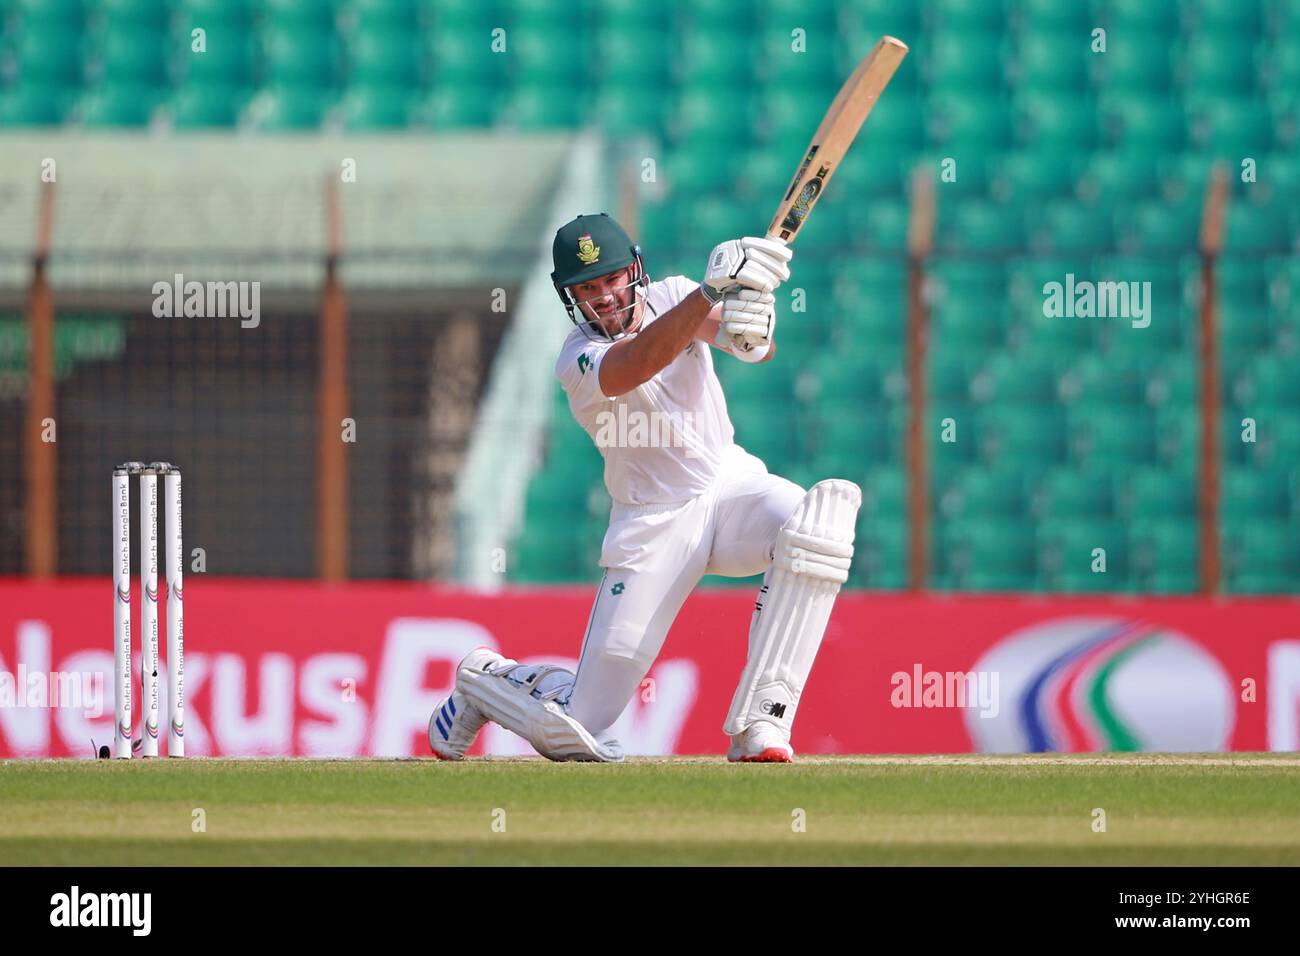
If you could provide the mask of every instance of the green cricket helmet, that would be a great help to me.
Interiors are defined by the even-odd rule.
[[[553,243],[553,264],[552,281],[571,321],[590,337],[611,341],[629,333],[637,316],[638,295],[643,298],[649,284],[640,247],[634,244],[624,229],[606,213],[579,216],[559,229]],[[634,265],[632,277],[628,284],[614,291],[621,293],[630,286],[634,290],[631,304],[618,311],[629,313],[622,319],[622,331],[612,334],[607,332],[596,323],[580,317],[576,310],[579,303],[569,291],[569,287],[622,270]]]

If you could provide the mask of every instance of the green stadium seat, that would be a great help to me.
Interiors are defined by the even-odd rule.
[[[1146,402],[1148,389],[1156,363],[1150,360],[1122,358],[1114,355],[1100,355],[1095,353],[1082,358],[1074,369],[1066,375],[1062,384],[1062,392],[1065,397],[1082,405],[1137,405]]]
[[[972,384],[972,394],[977,401],[1005,404],[1011,402],[1038,403],[1053,403],[1057,398],[1062,369],[1059,358],[1040,356],[1025,356],[1003,353],[994,357]]]
[[[1065,150],[1087,151],[1093,149],[1101,139],[1095,105],[1089,99],[1079,103],[1078,94],[1063,93],[1047,94],[1031,91],[1017,95],[1015,109],[1019,141],[1027,148],[1039,150]]]
[[[1199,149],[1213,151],[1222,156],[1229,157],[1237,161],[1244,156],[1260,157],[1272,149],[1274,142],[1274,118],[1266,104],[1250,98],[1216,99],[1208,101],[1193,111],[1190,140]]]
[[[1036,589],[1036,565],[1033,526],[1022,519],[979,519],[950,522],[940,526],[938,534],[956,585],[969,590],[988,591],[1031,591]]]
[[[1087,4],[1060,3],[1056,0],[1019,0],[1016,10],[1021,33],[1062,34],[1080,33],[1087,35],[1095,23]]]
[[[520,130],[547,130],[575,128],[585,122],[588,115],[588,106],[582,97],[576,96],[568,89],[539,86],[521,86],[507,97],[502,107],[499,121]]]
[[[640,27],[630,30],[605,24],[598,34],[596,42],[599,51],[603,85],[613,84],[624,87],[633,87],[642,98],[661,99],[657,94],[660,89],[669,85],[672,66],[671,46],[667,43],[647,43],[644,31]]]
[[[1197,512],[1198,493],[1195,473],[1190,470],[1177,470],[1146,466],[1127,470],[1117,480],[1117,492],[1122,511],[1133,521],[1161,518],[1193,519]]]
[[[276,29],[296,30],[306,32],[333,31],[337,9],[336,0],[259,0],[260,12],[267,26]]]
[[[946,147],[938,147],[907,157],[901,163],[908,186],[916,175],[924,175],[934,183],[944,203],[967,199],[992,199],[1003,202],[1006,198],[995,190],[998,160],[1004,153],[1004,147],[977,143],[969,143]]]
[[[1198,33],[1209,35],[1223,34],[1246,37],[1261,34],[1264,23],[1264,4],[1259,0],[1199,0],[1190,9]]]
[[[338,71],[338,51],[336,35],[331,31],[310,31],[281,26],[263,33],[264,76],[271,85],[315,87],[326,90],[334,84]]]
[[[787,23],[793,26],[800,26],[806,23],[811,27],[829,30],[835,28],[837,11],[834,3],[808,3],[801,0],[760,0],[752,6],[761,23],[765,24],[770,31],[784,28]]]
[[[492,47],[491,25],[465,31],[450,31],[434,30],[429,39],[429,58],[437,85],[447,87],[462,84],[474,86],[501,86],[505,84],[510,63],[508,52],[496,53]]]
[[[1296,375],[1295,357],[1271,354],[1261,356],[1253,362],[1246,375],[1241,393],[1244,405],[1253,406],[1275,405],[1280,406],[1300,407],[1300,375]]]
[[[1058,150],[1022,150],[1001,155],[992,163],[991,194],[1002,202],[1034,203],[1069,195],[1074,185],[1075,156],[1073,152]]]
[[[366,28],[348,36],[347,72],[349,84],[356,86],[416,86],[421,79],[422,59],[418,38],[413,33],[396,30],[378,30]]]
[[[1023,249],[1025,242],[1024,215],[1021,207],[1014,204],[1000,204],[985,200],[970,199],[940,206],[936,229],[936,246],[944,251],[989,253],[993,252],[1014,253]]]
[[[1168,516],[1133,518],[1129,540],[1131,566],[1136,582],[1143,591],[1158,594],[1194,593],[1199,590],[1199,531],[1195,519],[1190,516]]]
[[[191,83],[245,87],[253,85],[256,45],[252,38],[250,28],[241,24],[215,22],[207,27],[203,53],[195,52],[189,44],[181,46],[175,57],[179,75]]]
[[[1249,519],[1269,519],[1283,521],[1290,515],[1290,500],[1289,491],[1284,473],[1248,467],[1224,468],[1221,475],[1220,496],[1220,517],[1225,524],[1232,524]]]
[[[414,0],[344,0],[341,6],[340,21],[348,31],[359,28],[366,31],[384,30],[412,32],[419,28],[420,16],[419,4]]]
[[[1105,53],[1096,54],[1096,72],[1100,86],[1109,94],[1118,97],[1130,96],[1145,97],[1168,94],[1172,86],[1173,72],[1168,35],[1156,32],[1146,33],[1130,33],[1116,32],[1109,35]]]
[[[679,140],[695,140],[701,144],[711,144],[714,160],[725,167],[721,161],[720,145],[730,140],[747,141],[754,121],[754,104],[743,96],[734,101],[728,100],[726,109],[719,109],[719,101],[716,95],[704,89],[685,91],[679,101],[674,123]]]
[[[99,0],[97,12],[115,27],[128,24],[157,24],[165,21],[170,14],[172,4],[165,0]]]
[[[453,84],[449,86],[436,88],[415,104],[412,115],[416,122],[436,129],[490,127],[495,119],[498,107],[499,95],[494,87],[483,88],[462,84]]]
[[[1255,450],[1255,459],[1265,466],[1275,468],[1293,467],[1300,462],[1300,418],[1293,409],[1272,407],[1257,417],[1257,446]],[[1300,517],[1300,507],[1294,507],[1294,512]]]
[[[969,403],[971,395],[971,383],[977,372],[980,361],[970,354],[970,350],[959,348],[950,353],[931,349],[926,371],[928,399],[939,413],[950,403]]]
[[[844,356],[830,355],[814,369],[817,400],[822,406],[839,408],[881,404],[886,401],[886,382],[889,375],[899,370],[891,361],[873,356]]]
[[[1074,459],[1078,462],[1100,469],[1115,469],[1154,464],[1157,460],[1157,443],[1156,420],[1154,413],[1144,406],[1129,406],[1079,405],[1068,408]]]
[[[1088,87],[1090,58],[1096,55],[1091,52],[1091,38],[1088,28],[1065,33],[1030,30],[1021,31],[1019,44],[1010,59],[1016,85],[1025,90],[1080,93]]]
[[[1177,203],[1170,203],[1154,200],[1139,204],[1136,208],[1117,210],[1117,226],[1120,230],[1120,247],[1128,252],[1172,254],[1190,252],[1196,249],[1199,237],[1200,201],[1196,199]]]
[[[833,95],[842,81],[834,56],[836,37],[833,24],[834,10],[828,5],[804,5],[802,13],[795,16],[784,16],[763,29],[757,41],[759,56],[757,71],[768,84],[817,86]],[[795,49],[796,39],[791,32],[795,27],[805,32],[799,35],[800,49]]]
[[[201,26],[211,34],[213,26],[242,27],[250,23],[253,16],[253,5],[251,0],[181,0],[180,7],[181,18],[179,22],[184,26],[186,35],[192,27]]]
[[[648,135],[660,139],[664,137],[671,114],[671,105],[666,98],[646,95],[643,86],[634,81],[601,84],[592,107],[594,121],[611,137],[618,139],[631,136]]]
[[[1111,483],[1112,473],[1104,470],[1090,471],[1070,468],[1054,470],[1045,476],[1034,498],[1034,511],[1041,520],[1092,519],[1110,519],[1115,511],[1115,501]]]
[[[233,127],[237,123],[241,110],[250,98],[250,93],[244,90],[219,86],[199,85],[184,85],[177,88],[172,96],[161,108],[162,114],[175,129],[200,129]]]
[[[1034,230],[1030,245],[1037,251],[1043,253],[1088,253],[1097,254],[1111,249],[1114,242],[1111,204],[1087,205],[1074,200],[1054,201],[1047,206],[1041,226]]]
[[[74,95],[69,88],[44,84],[21,83],[12,88],[0,91],[0,128],[51,126],[60,124],[66,115]]]
[[[814,472],[827,476],[837,476],[860,482],[869,469],[883,462],[899,460],[899,452],[894,448],[885,417],[878,412],[849,406],[834,414],[822,415],[812,432],[815,449],[811,454],[810,465]]]
[[[503,22],[508,10],[505,4],[496,0],[417,0],[427,16],[431,17],[437,29],[449,32],[467,29],[490,28]],[[633,5],[641,16],[653,17],[657,9],[654,3],[640,3],[632,4],[627,0],[609,0],[605,5],[609,9],[611,17],[626,18],[628,8]]]
[[[902,467],[884,466],[871,468],[864,476],[862,483],[863,498],[862,511],[866,517],[898,517],[906,514],[909,492],[906,472]]]
[[[1107,143],[1128,152],[1167,153],[1180,148],[1186,139],[1186,120],[1181,104],[1175,99],[1158,96],[1136,96],[1126,93],[1102,96],[1098,103],[1099,118],[1107,132]]]
[[[1165,36],[1176,35],[1179,30],[1179,6],[1174,4],[1153,4],[1144,0],[1110,0],[1106,8],[1106,26],[1113,33],[1138,33],[1161,34]]]
[[[906,251],[909,219],[909,207],[905,200],[887,198],[871,199],[861,206],[862,224],[862,245],[865,250],[882,253],[900,253]]]
[[[966,33],[995,33],[1004,29],[1009,19],[1006,0],[932,0],[925,8],[927,26],[932,30],[940,28]]]
[[[971,521],[981,519],[1021,519],[1029,517],[1028,497],[1024,476],[1015,470],[995,465],[991,467],[973,466],[958,471],[939,497],[938,504],[941,512],[948,521]]]
[[[1161,171],[1155,157],[1145,151],[1133,151],[1115,150],[1093,153],[1077,183],[1079,195],[1089,202],[1101,200],[1111,204],[1128,203],[1157,193],[1161,185]]]
[[[70,33],[79,31],[84,23],[87,11],[87,4],[82,0],[18,0],[16,8],[19,19],[25,30],[52,27],[62,29]]]
[[[839,0],[840,24],[851,35],[854,27],[860,28],[866,36],[875,37],[891,35],[906,39],[918,36],[921,32],[920,17],[920,4],[900,4],[893,0]],[[860,59],[863,54],[855,47],[852,52]]]
[[[895,590],[905,588],[908,582],[908,527],[905,517],[860,518],[856,531],[855,552],[852,568],[852,582],[855,586],[880,590]]]
[[[1291,245],[1291,230],[1284,210],[1271,206],[1245,202],[1235,202],[1228,205],[1224,237],[1225,251],[1234,253],[1257,254],[1287,251]]]
[[[587,497],[568,480],[556,480],[552,472],[544,470],[535,475],[528,487],[525,504],[525,519],[531,522],[536,517],[543,518],[547,516],[576,520],[587,514]]]
[[[1247,356],[1270,349],[1273,344],[1273,329],[1266,303],[1241,298],[1222,296],[1219,303],[1218,324],[1222,355]]]
[[[1008,328],[1007,311],[1005,304],[977,299],[954,298],[935,305],[931,313],[930,349],[972,356],[986,354],[1004,346]]]
[[[1215,33],[1194,35],[1188,42],[1181,66],[1184,79],[1184,94],[1193,96],[1203,92],[1213,95],[1221,95],[1226,92],[1248,94],[1254,89],[1257,79],[1253,38]]]
[[[954,89],[932,96],[927,103],[928,141],[934,147],[951,151],[944,155],[956,155],[959,160],[959,178],[962,153],[969,151],[1005,151],[1012,139],[1012,116],[1009,104],[1004,100],[982,92]]]
[[[1265,62],[1265,75],[1268,86],[1275,92],[1282,93],[1300,88],[1300,27],[1296,27],[1291,34],[1280,34],[1275,38]]]
[[[413,103],[413,98],[408,88],[401,86],[382,86],[362,85],[349,88],[345,93],[339,105],[338,118],[345,130],[354,131],[401,129],[409,125]]]
[[[255,129],[271,131],[304,130],[319,128],[325,112],[327,100],[323,91],[313,87],[271,86],[258,92],[244,109],[241,122]]]
[[[935,303],[958,299],[970,299],[999,304],[1005,301],[1007,292],[1007,276],[1003,262],[996,260],[976,260],[939,258],[927,264],[927,284],[931,290],[930,294]]]
[[[1235,593],[1260,594],[1295,594],[1300,588],[1300,525],[1266,520],[1252,520],[1239,523],[1225,523],[1221,528],[1225,572],[1228,590]]]
[[[147,125],[153,110],[163,95],[155,89],[130,86],[118,86],[104,85],[86,91],[79,99],[74,109],[74,114],[81,125],[93,128],[134,127]]]
[[[718,43],[718,33],[705,24],[688,22],[679,34],[681,41],[680,55],[676,66],[682,83],[702,89],[711,84],[733,88],[749,86],[755,82],[754,69],[759,58],[744,33],[737,35],[737,21],[733,15],[723,34],[729,36],[729,42]],[[726,110],[715,110],[721,115],[731,110],[729,103]],[[715,108],[725,101],[720,99],[714,102]],[[697,6],[692,15],[700,13]]]
[[[1178,342],[1160,351],[1157,365],[1153,368],[1152,379],[1147,390],[1147,400],[1154,406],[1190,407],[1199,400],[1200,388],[1199,383],[1200,369],[1192,354]],[[1152,329],[1158,328],[1153,321]],[[1123,354],[1132,354],[1126,349]]]
[[[1008,336],[1009,340],[1018,351],[1027,356],[1048,361],[1058,365],[1075,359],[1078,355],[1089,353],[1097,347],[1099,326],[1096,319],[1045,316],[1040,305],[1031,304],[1013,309]]]
[[[104,82],[119,85],[164,86],[167,80],[167,51],[160,37],[150,28],[140,30],[111,32],[103,37],[102,44],[92,56],[97,66],[93,73]]]
[[[1000,33],[988,34],[972,34],[960,29],[940,32],[929,36],[928,56],[923,67],[932,90],[947,91],[985,91],[995,94],[1002,88],[1006,80],[1004,64],[1009,57]]]
[[[979,437],[976,431],[977,419],[974,404],[959,398],[949,399],[931,395],[927,401],[924,426],[928,440],[929,457],[932,476],[947,477],[977,461],[979,446]],[[906,436],[906,427],[909,421],[909,410],[903,406],[894,411],[898,418],[900,435]]]
[[[1041,474],[1053,466],[1065,464],[1067,446],[1064,414],[1060,408],[1048,405],[993,405],[976,411],[975,428],[981,459],[986,462],[1002,464],[1025,470],[1027,474]]]
[[[517,27],[511,36],[508,49],[515,81],[519,86],[540,85],[562,90],[566,88],[576,94],[589,93],[593,80],[574,68],[574,64],[590,53],[590,46],[593,42],[580,27],[569,24],[555,29],[535,31]]]
[[[1052,589],[1070,592],[1115,592],[1130,590],[1132,585],[1129,570],[1129,536],[1124,523],[1098,518],[1043,520],[1038,527],[1038,554],[1044,580]],[[1100,556],[1094,553],[1097,548],[1105,551],[1105,571],[1094,571],[1094,564]]]
[[[17,46],[17,67],[23,83],[32,85],[47,84],[58,86],[72,86],[81,82],[84,59],[80,35],[67,32],[57,26],[36,28],[30,26],[23,30]]]
[[[706,258],[709,251],[716,243],[739,236],[754,234],[756,222],[767,222],[750,205],[717,195],[702,195],[685,204],[678,212],[677,219],[679,239],[699,244],[701,257]]]

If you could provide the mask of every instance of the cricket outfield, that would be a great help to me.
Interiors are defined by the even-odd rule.
[[[0,865],[517,865],[521,864],[994,865],[1299,865],[1300,850],[1300,758],[1297,754],[808,756],[791,765],[730,765],[718,757],[632,758],[622,765],[556,764],[538,759],[473,759],[454,764],[425,759],[353,759],[17,760],[0,762]]]

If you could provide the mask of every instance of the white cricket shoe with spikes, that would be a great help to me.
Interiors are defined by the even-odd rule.
[[[731,762],[792,762],[794,755],[793,749],[780,729],[774,725],[765,721],[756,721],[740,733],[732,736],[727,758]]]

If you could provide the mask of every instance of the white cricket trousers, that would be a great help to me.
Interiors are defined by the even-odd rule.
[[[592,609],[568,705],[569,713],[596,736],[613,724],[631,700],[663,647],[669,628],[689,594],[705,573],[742,577],[764,572],[771,566],[777,534],[806,492],[789,480],[768,473],[763,462],[734,444],[724,455],[724,466],[708,491],[682,504],[631,506],[614,503],[600,558],[604,572]]]

